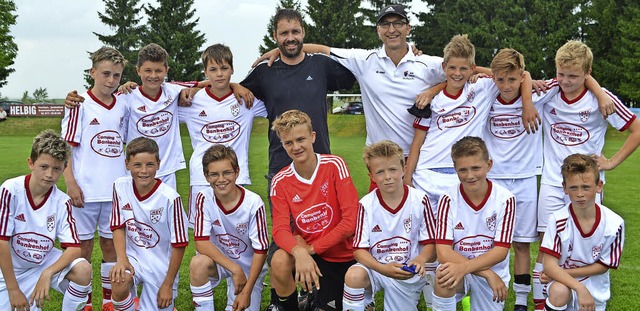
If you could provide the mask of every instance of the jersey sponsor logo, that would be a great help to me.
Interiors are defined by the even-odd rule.
[[[159,222],[162,216],[162,214],[164,207],[161,208],[153,210],[150,211],[150,216],[151,222],[155,224]]]
[[[308,208],[300,213],[295,220],[295,224],[298,229],[306,233],[310,234],[324,231],[329,226],[333,219],[333,211],[330,206],[323,202]]]
[[[373,227],[371,231],[374,232],[382,232],[382,231],[379,225],[377,225]]]
[[[123,210],[131,211],[132,209],[131,205],[128,203],[124,205],[122,209]]]
[[[505,115],[497,115],[490,118],[489,123],[489,129],[492,134],[496,137],[502,139],[512,139],[517,137],[521,135],[526,131],[523,125],[521,116],[517,115],[503,114]]]
[[[487,252],[493,248],[494,242],[494,238],[486,235],[479,235],[467,237],[458,241],[453,245],[453,249],[462,255],[469,259],[475,258]]]
[[[311,81],[314,79],[309,75],[306,79],[306,81]]]
[[[237,103],[230,106],[230,108],[231,112],[234,117],[237,117],[239,115],[240,111],[240,104]]]
[[[199,114],[200,117],[207,117],[207,115],[205,111],[206,110],[202,110]]]
[[[373,245],[370,249],[370,252],[375,259],[379,262],[384,263],[389,263],[393,262],[402,263],[408,262],[410,259],[411,241],[403,237],[393,237],[388,239],[382,240]]]
[[[497,214],[495,213],[493,213],[489,218],[488,216],[485,220],[486,228],[493,232],[495,231],[496,227]]]
[[[404,75],[403,80],[414,80],[415,78],[415,73],[407,70],[408,71],[404,71],[403,74]]]
[[[320,188],[320,191],[324,197],[327,197],[328,193],[328,187],[329,189],[328,181],[325,181]]]
[[[404,219],[403,218],[404,229],[406,233],[410,233],[412,224],[412,215],[409,215],[409,217]]]
[[[157,232],[151,226],[133,219],[129,219],[126,223],[126,233],[129,240],[133,242],[136,246],[144,248],[152,248],[156,246],[159,241],[159,237]]]
[[[90,123],[90,125],[100,125],[99,120],[98,122],[97,118],[94,118]]]
[[[459,222],[454,228],[454,230],[465,230],[465,228],[461,222]]]
[[[139,107],[136,109],[143,112],[146,112],[146,108],[144,105]]]
[[[55,212],[54,214],[47,216],[47,230],[50,232],[52,232],[55,227],[56,216]]]
[[[463,126],[469,123],[476,115],[476,108],[473,106],[461,106],[454,109],[448,113],[444,115],[438,117],[436,122],[438,127],[438,129],[442,130],[446,128],[454,128]]]
[[[217,219],[213,221],[213,225],[216,226],[222,227],[221,226],[219,219]]]
[[[551,125],[550,132],[551,137],[559,144],[567,146],[573,146],[580,145],[588,141],[590,137],[590,134],[587,129],[579,125],[569,123],[565,122],[559,122]]]
[[[239,238],[229,234],[219,234],[221,235],[216,235],[217,243],[221,247],[223,251],[229,258],[234,259],[239,259],[242,253],[246,251],[248,246],[243,240]]]
[[[293,203],[297,203],[302,202],[302,200],[297,193],[292,200]]]
[[[240,124],[232,120],[223,120],[209,123],[204,125],[201,130],[202,137],[207,141],[215,144],[228,142],[234,139],[239,136],[241,127]]]
[[[173,122],[173,114],[167,111],[162,110],[153,114],[148,115],[143,117],[137,122],[136,127],[139,133],[145,136],[150,137],[159,137],[167,133],[171,129]]]
[[[22,222],[26,222],[26,220],[24,215],[23,213],[18,215],[14,218],[17,220]]]
[[[594,260],[598,259],[603,248],[603,244],[602,243],[600,244],[592,247],[592,257]]]
[[[590,117],[591,113],[591,109],[586,109],[588,110],[580,111],[579,114],[580,120],[584,123],[588,122],[587,121]]]
[[[50,237],[36,233],[30,232],[15,234],[11,240],[13,251],[17,256],[26,261],[31,263],[40,264],[48,253],[54,248],[54,242]]]
[[[236,226],[236,229],[239,234],[241,235],[245,235],[248,229],[248,223],[246,222],[242,223],[238,223]]]
[[[106,130],[108,131],[103,131],[95,135],[91,140],[90,144],[93,151],[102,156],[111,158],[115,158],[121,156],[123,152],[123,140],[121,135],[116,131],[110,130]]]

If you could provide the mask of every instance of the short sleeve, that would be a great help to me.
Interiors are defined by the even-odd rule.
[[[211,203],[212,200],[207,200],[207,196],[200,192],[196,195],[195,203],[194,234],[194,241],[209,240],[212,232],[212,221],[210,213],[212,211],[214,211],[213,207]]]
[[[117,183],[114,183],[113,189],[112,200],[112,207],[110,219],[110,229],[113,231],[124,227],[124,223],[125,221],[120,204],[122,203],[121,197],[118,193],[117,188]]]
[[[557,221],[554,213],[549,218],[543,239],[540,245],[540,252],[548,254],[556,258],[560,259],[561,255],[562,244],[562,240],[558,231],[558,219]],[[567,220],[568,219],[564,219],[559,221],[566,229]]]
[[[369,240],[370,224],[367,215],[367,211],[364,206],[362,200],[359,204],[357,216],[356,221],[356,227],[355,236],[353,242],[353,247],[356,249],[370,249],[370,244]]]
[[[61,247],[65,248],[68,247],[80,247],[80,240],[77,233],[76,223],[73,217],[72,212],[72,207],[71,200],[67,199],[66,201],[59,201],[59,203],[57,204],[64,205],[57,208],[60,211],[58,220],[56,218],[57,226],[57,237],[60,243]]]
[[[259,203],[259,207],[255,211],[250,220],[249,225],[249,237],[251,241],[253,249],[257,253],[266,253],[269,247],[269,239],[267,231],[266,215],[265,210],[264,204],[260,199]]]
[[[618,228],[615,235],[611,240],[610,244],[603,248],[598,260],[603,265],[613,269],[617,269],[619,265],[622,252],[624,244],[624,232],[625,234],[624,222],[622,222]]]
[[[175,198],[170,206],[171,213],[170,215],[170,222],[169,222],[171,233],[171,243],[173,247],[186,247],[188,244],[188,232],[187,230],[188,226],[186,214],[183,207],[181,198],[179,196]]]
[[[506,201],[502,203],[501,214],[496,225],[496,232],[494,238],[494,245],[503,247],[510,248],[511,243],[513,238],[513,232],[515,219],[516,205],[516,199],[512,194]]]
[[[436,236],[436,221],[431,208],[429,199],[428,199],[427,195],[424,195],[421,202],[421,205],[423,217],[423,221],[420,225],[419,240],[420,244],[430,244],[435,242]]]
[[[64,112],[64,116],[61,122],[61,135],[63,139],[73,146],[77,146],[81,143],[82,129],[81,123],[82,125],[83,110],[80,105],[72,109],[65,108]]]
[[[447,195],[442,195],[438,202],[437,225],[437,229],[436,244],[443,244],[452,245],[453,241],[453,211],[451,207],[451,198]]]
[[[14,226],[14,208],[15,200],[11,192],[5,182],[0,188],[0,240],[9,240],[13,234]]]

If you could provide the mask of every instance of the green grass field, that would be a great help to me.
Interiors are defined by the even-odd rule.
[[[640,305],[640,295],[635,295],[639,283],[635,276],[640,270],[640,245],[631,242],[630,237],[640,237],[640,211],[635,206],[640,200],[640,192],[637,187],[640,182],[640,154],[636,153],[615,170],[607,174],[604,203],[622,216],[626,222],[626,243],[620,268],[611,272],[612,295],[608,310],[637,310]],[[26,163],[33,137],[43,129],[49,128],[60,131],[60,119],[52,118],[11,118],[7,121],[0,123],[0,182],[12,177],[29,173]],[[366,169],[361,158],[365,137],[364,116],[332,115],[329,118],[329,128],[331,133],[332,151],[345,159],[348,164],[360,196],[366,193],[369,183]],[[266,128],[266,120],[259,119],[255,122],[251,140],[250,157],[251,177],[253,184],[247,188],[257,193],[266,201],[267,196],[265,175],[268,162]],[[192,244],[187,249],[180,272],[181,277],[176,305],[177,310],[193,310],[188,279],[188,264],[195,251]],[[95,307],[100,305],[101,293],[99,280],[100,251],[96,248],[93,255],[94,269],[93,301]],[[610,156],[621,146],[627,134],[609,130],[605,147],[605,155]],[[188,195],[188,170],[181,170],[177,176],[179,191],[185,202]],[[220,285],[216,290],[216,310],[223,310],[225,305],[225,289]],[[186,129],[182,128],[183,145],[187,161],[192,152]],[[59,310],[61,295],[52,294],[52,300],[44,310]],[[267,305],[269,294],[267,289],[263,293],[262,308]],[[513,306],[513,295],[509,296],[506,311]],[[378,296],[378,310],[382,310],[382,303]],[[537,244],[532,249],[533,255],[537,254]],[[65,186],[62,181],[57,185],[64,190]],[[422,302],[419,310],[425,310]]]

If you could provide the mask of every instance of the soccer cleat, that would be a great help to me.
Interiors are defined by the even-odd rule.
[[[317,295],[317,291],[315,289],[310,293],[306,291],[301,291],[298,297],[298,310],[301,311],[312,311],[313,309],[313,304]]]
[[[519,305],[515,305],[513,310],[516,311],[528,311],[527,306]]]
[[[375,301],[373,301],[371,302],[365,306],[364,311],[375,311]]]
[[[264,310],[265,311],[283,311],[279,306],[272,304],[268,305]]]
[[[108,302],[104,304],[103,303],[101,310],[104,311],[113,311],[115,310],[113,306],[113,304],[112,302]]]

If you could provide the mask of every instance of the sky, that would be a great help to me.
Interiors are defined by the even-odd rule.
[[[36,89],[42,87],[47,89],[49,98],[64,98],[70,90],[84,91],[85,82],[82,73],[91,66],[88,52],[97,50],[102,45],[93,32],[110,35],[113,31],[99,21],[97,11],[104,12],[104,2],[100,0],[57,0],[53,1],[31,0],[14,0],[17,10],[17,24],[11,27],[11,32],[18,47],[18,54],[12,67],[16,70],[9,75],[7,84],[0,88],[0,95],[19,100],[26,89],[30,94]],[[205,47],[215,43],[222,43],[228,45],[234,55],[234,75],[231,81],[241,81],[250,70],[250,66],[259,55],[258,48],[266,31],[269,20],[274,13],[279,0],[195,0],[193,8],[197,11],[195,16],[200,18],[197,29],[205,34]],[[418,0],[414,0],[412,12],[425,7]],[[140,1],[157,5],[154,0]],[[306,7],[306,0],[301,3]]]

